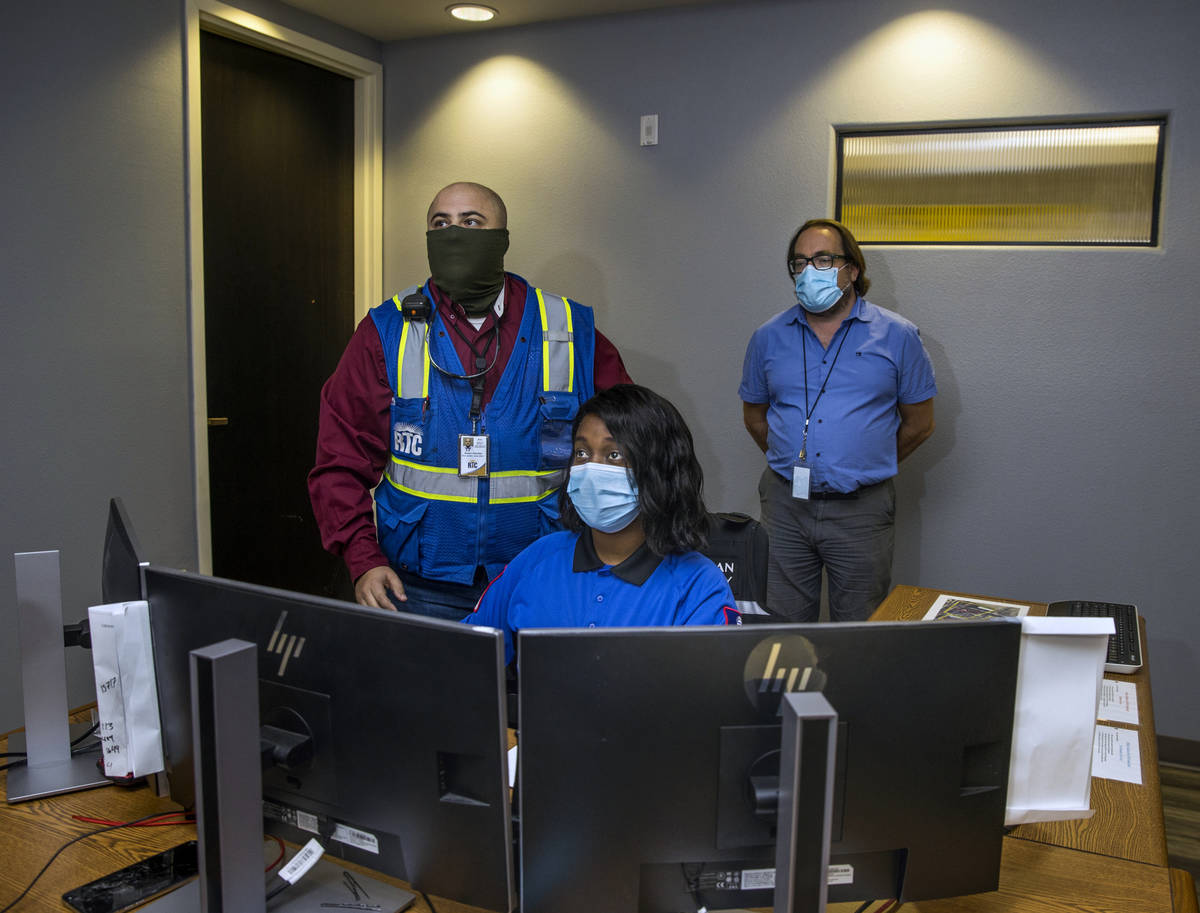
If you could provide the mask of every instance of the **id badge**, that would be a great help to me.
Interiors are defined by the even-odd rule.
[[[797,462],[793,467],[792,494],[793,498],[807,500],[810,496],[810,468]]]
[[[459,434],[459,477],[487,477],[489,470],[489,436],[485,434]]]

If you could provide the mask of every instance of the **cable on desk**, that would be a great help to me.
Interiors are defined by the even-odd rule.
[[[265,839],[274,840],[278,846],[279,852],[277,856],[266,868],[265,872],[270,872],[283,861],[286,855],[286,847],[283,840],[278,836],[271,834],[266,834]]]
[[[94,750],[99,747],[100,743],[78,747],[85,740],[97,731],[100,725],[98,721],[70,743],[71,755],[80,754]],[[0,766],[0,772],[6,771],[13,768],[18,767],[26,763],[27,753],[23,752],[0,753],[0,757],[11,757],[19,759],[8,764]]]
[[[146,827],[169,826],[195,823],[195,814],[190,812],[181,811],[177,812],[165,812],[153,817],[149,820],[140,818],[138,823],[125,822],[79,815],[71,815],[72,819],[83,823],[99,825],[110,827]]]
[[[421,896],[428,907],[429,907],[430,913],[436,913],[436,909],[432,903],[429,897],[425,892],[418,889]],[[1,910],[0,913],[4,913]]]
[[[0,909],[0,913],[7,913],[21,901],[53,863],[67,848],[79,841],[89,837],[126,827],[138,826],[147,821],[157,818],[163,817],[163,813],[156,813],[133,821],[105,827],[78,835],[60,847],[15,899],[6,906]]]

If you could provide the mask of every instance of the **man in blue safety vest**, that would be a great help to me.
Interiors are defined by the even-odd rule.
[[[324,547],[345,560],[360,604],[458,619],[472,609],[488,580],[529,543],[558,526],[556,491],[564,480],[572,452],[569,430],[579,406],[597,390],[630,381],[615,347],[595,329],[591,308],[534,287],[503,267],[508,240],[506,205],[494,191],[476,183],[459,182],[441,189],[428,209],[426,241],[431,277],[381,303],[359,324],[335,371],[322,390],[316,462],[307,482]]]

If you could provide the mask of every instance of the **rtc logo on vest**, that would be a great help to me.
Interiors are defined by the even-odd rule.
[[[419,427],[404,423],[397,423],[394,428],[393,435],[393,451],[398,454],[418,457],[422,455],[423,433]]]

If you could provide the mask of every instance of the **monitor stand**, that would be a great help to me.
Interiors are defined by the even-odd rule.
[[[785,695],[781,704],[782,727],[776,852],[775,913],[825,913],[827,900],[832,816],[832,804],[837,737],[838,715],[821,692],[794,692]]]
[[[14,553],[25,728],[26,765],[10,769],[7,776],[7,802],[12,803],[106,785],[110,782],[96,766],[96,755],[72,756],[69,730],[59,551]]]
[[[199,878],[142,908],[153,913],[210,913],[229,910],[238,913],[326,913],[338,909],[397,913],[412,904],[415,894],[321,859],[302,878],[269,902],[265,898],[262,858],[263,826],[258,704],[244,696],[258,693],[257,646],[246,641],[229,640],[190,652]]]

